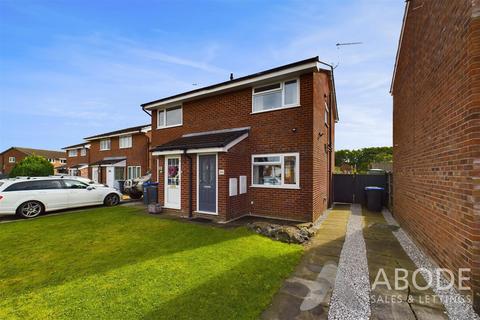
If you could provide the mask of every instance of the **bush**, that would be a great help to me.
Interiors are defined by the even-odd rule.
[[[9,177],[26,176],[48,176],[54,174],[54,168],[52,164],[48,160],[43,157],[35,155],[30,155],[32,156],[28,156],[18,163],[17,163],[9,174]]]

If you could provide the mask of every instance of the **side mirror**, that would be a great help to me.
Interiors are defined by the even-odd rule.
[[[94,189],[96,188],[92,186],[88,186],[86,189],[86,190],[90,190],[89,191]]]

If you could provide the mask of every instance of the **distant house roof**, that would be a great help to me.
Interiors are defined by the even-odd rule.
[[[93,140],[104,138],[126,134],[141,133],[139,132],[145,131],[149,131],[151,128],[151,124],[145,124],[147,125],[143,125],[132,127],[127,128],[114,131],[100,134],[84,138],[84,139],[88,141]]]
[[[66,155],[64,151],[45,150],[43,149],[26,148],[22,147],[12,147],[2,152],[1,154],[3,154],[10,150],[14,149],[27,155],[33,155],[33,154],[44,157],[48,159],[65,159]]]
[[[155,153],[167,151],[179,150],[183,151],[210,148],[225,148],[238,141],[239,142],[248,136],[249,128],[244,128],[242,129],[235,129],[225,130],[195,134],[185,135],[180,138],[176,139],[153,148],[150,151]]]
[[[86,147],[89,144],[87,143],[79,143],[81,144],[70,145],[72,146],[63,147],[62,150],[73,149]]]

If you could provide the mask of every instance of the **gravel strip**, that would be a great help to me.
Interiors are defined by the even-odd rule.
[[[435,270],[439,267],[422,252],[414,243],[404,231],[400,227],[397,231],[393,231],[393,233],[407,254],[421,271],[420,272],[427,282],[431,277],[432,281],[431,287],[438,296],[445,307],[447,311],[449,318],[453,320],[465,320],[469,319],[474,320],[480,320],[480,318],[473,309],[472,305],[453,286],[449,289],[441,289],[439,288],[448,286],[448,280],[442,275],[439,277]],[[388,224],[399,226],[396,221],[388,210],[384,209],[382,212]]]
[[[345,241],[341,253],[335,283],[331,300],[328,319],[356,320],[369,319],[371,314],[369,296],[370,298],[370,285],[365,243],[362,231],[363,225],[361,215],[361,207],[356,204],[352,204],[351,208],[352,214],[349,219]]]

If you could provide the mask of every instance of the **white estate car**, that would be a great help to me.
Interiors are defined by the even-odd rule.
[[[120,203],[121,195],[117,190],[103,185],[96,184],[90,185],[74,178],[58,177],[43,177],[21,178],[8,179],[0,180],[0,214],[16,214],[23,218],[33,218],[47,211],[51,211],[70,208],[103,204],[110,206],[114,206]]]

